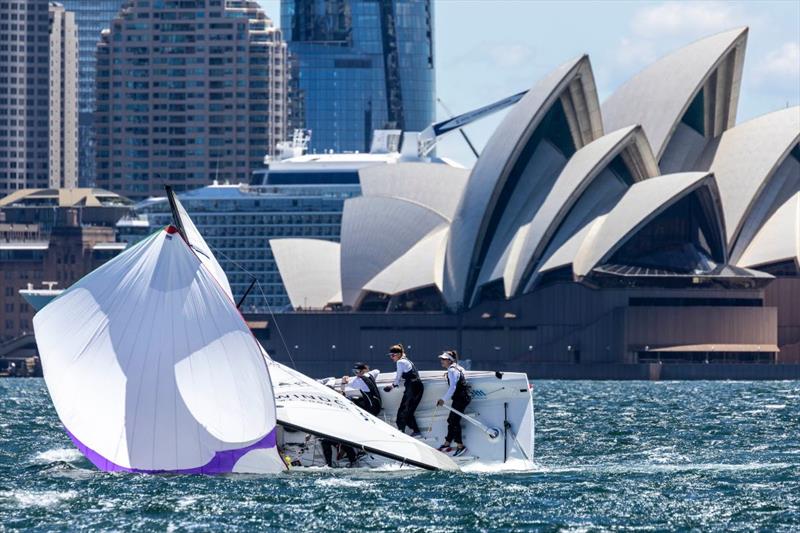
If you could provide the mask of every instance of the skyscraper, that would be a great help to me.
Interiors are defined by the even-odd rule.
[[[310,150],[368,151],[372,132],[375,128],[396,128],[408,131],[420,131],[434,121],[435,89],[433,33],[433,2],[428,0],[282,0],[281,25],[291,53],[299,60],[299,91],[304,97],[305,127],[312,130]]]
[[[97,44],[95,133],[96,141],[97,185],[135,199],[163,194],[163,185],[169,183],[178,191],[200,187],[214,181],[248,182],[252,171],[263,166],[264,155],[275,153],[277,143],[286,138],[287,104],[287,50],[280,33],[254,0],[129,0]]]
[[[61,5],[43,0],[30,0],[17,2],[0,2],[0,123],[0,197],[18,189],[72,186],[76,175],[75,163],[76,151],[73,143],[77,137],[76,100],[77,37],[72,14],[65,11]]]
[[[78,78],[78,34],[73,13],[65,10],[61,4],[51,2],[49,7],[50,43],[49,154],[49,184],[50,188],[76,187],[78,174]]]
[[[75,22],[78,28],[79,48],[79,87],[78,94],[79,128],[78,144],[79,152],[79,168],[78,175],[81,186],[90,185],[95,182],[94,137],[92,122],[94,109],[96,46],[102,30],[108,28],[125,0],[62,0],[64,7],[75,14]]]

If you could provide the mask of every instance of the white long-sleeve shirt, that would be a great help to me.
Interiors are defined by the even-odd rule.
[[[455,392],[457,384],[460,378],[460,374],[465,370],[454,362],[448,367],[447,372],[447,376],[449,384],[448,391],[442,399],[443,401],[447,401],[451,400]]]
[[[393,384],[397,388],[402,380],[402,374],[406,372],[411,371],[413,368],[411,361],[404,356],[396,361],[396,375]]]
[[[357,391],[361,391],[365,393],[369,393],[370,391],[369,387],[364,381],[361,376],[357,376],[348,383],[347,390]],[[366,373],[370,376],[375,380],[377,380],[377,378],[380,373],[379,369],[373,369]]]

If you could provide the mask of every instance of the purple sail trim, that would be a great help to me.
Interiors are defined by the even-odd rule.
[[[65,427],[66,432],[76,446],[98,469],[108,472],[120,472],[154,474],[194,474],[211,475],[231,473],[237,461],[252,450],[274,448],[276,444],[276,428],[254,444],[243,448],[216,452],[213,458],[203,466],[188,469],[170,470],[152,470],[124,467],[111,462],[81,442]]]

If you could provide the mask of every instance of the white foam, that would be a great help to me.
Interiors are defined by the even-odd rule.
[[[49,507],[57,505],[65,501],[75,498],[79,494],[75,491],[32,491],[17,490],[13,491],[8,491],[0,492],[0,500],[6,499],[15,501],[23,507]]]
[[[523,459],[513,458],[503,463],[491,463],[476,461],[459,465],[462,471],[468,473],[498,473],[521,472],[529,472],[538,470],[535,464]]]
[[[186,496],[179,499],[176,504],[176,510],[183,510],[187,509],[191,507],[200,500],[200,496]]]
[[[354,487],[366,487],[370,485],[366,481],[351,479],[344,477],[329,477],[331,478],[320,479],[315,481],[315,485],[326,487],[345,487],[349,488]]]
[[[76,448],[57,448],[38,453],[35,457],[36,461],[49,463],[58,462],[71,462],[79,459],[83,456]]]

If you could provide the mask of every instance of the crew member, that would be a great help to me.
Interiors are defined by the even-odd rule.
[[[325,438],[319,438],[326,466],[333,467],[333,450],[335,446],[337,450],[337,461],[343,452],[347,456],[348,462],[347,468],[355,467],[359,456],[355,449],[345,444],[336,442]],[[335,380],[331,379],[325,382],[324,385],[335,391]],[[340,394],[344,395],[343,389]]]
[[[355,466],[358,459],[356,451],[351,447],[344,444],[337,444],[336,442],[326,439],[320,439],[322,449],[325,462],[328,467],[333,467],[333,447],[335,446],[347,456],[348,462],[347,467],[351,468]],[[339,458],[337,454],[337,459]]]
[[[396,422],[398,429],[405,431],[406,426],[412,430],[411,437],[420,437],[421,434],[414,414],[423,396],[424,387],[416,367],[407,357],[401,344],[396,344],[389,349],[388,355],[396,364],[396,374],[393,384],[383,388],[386,393],[400,386],[401,379],[404,383],[404,393],[398,410]]]
[[[465,409],[471,400],[471,388],[467,382],[464,369],[458,363],[458,356],[456,350],[449,350],[438,356],[441,364],[447,371],[446,375],[449,387],[444,397],[438,400],[437,406],[441,406],[447,401],[452,400],[452,408],[463,413]],[[447,419],[448,428],[444,443],[439,447],[440,451],[447,453],[452,451],[451,443],[455,441],[456,449],[453,454],[454,458],[462,455],[466,452],[462,437],[461,416],[451,411]]]
[[[355,404],[373,415],[377,416],[380,412],[382,408],[382,402],[379,390],[376,381],[380,371],[376,369],[371,371],[367,363],[359,362],[353,366],[353,372],[355,376],[352,380],[347,376],[342,376],[342,382],[343,386],[349,384],[350,388],[357,390],[360,394],[356,397],[351,399]]]

